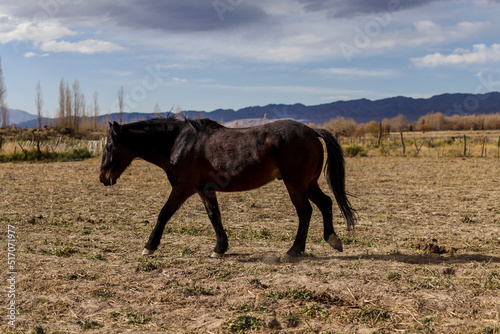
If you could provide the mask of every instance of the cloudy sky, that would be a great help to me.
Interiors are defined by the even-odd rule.
[[[124,86],[126,111],[152,112],[157,102],[164,111],[177,106],[185,110],[211,110],[219,108],[233,108],[274,103],[300,103],[311,105],[358,98],[378,99],[400,95],[418,98],[445,93],[481,93],[500,89],[500,0],[240,0],[24,0],[20,1],[0,0],[0,53],[7,92],[6,101],[9,107],[35,112],[34,100],[37,82],[41,83],[44,100],[44,115],[53,116],[57,112],[59,83],[62,78],[71,84],[77,79],[90,107],[93,95],[97,92],[101,113],[117,111],[117,90]]]

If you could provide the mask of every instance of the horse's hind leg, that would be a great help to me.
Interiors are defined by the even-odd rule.
[[[199,194],[203,202],[207,212],[209,218],[214,228],[216,234],[217,242],[211,257],[216,258],[222,257],[228,248],[228,239],[221,222],[221,216],[215,192],[209,193],[204,193],[200,192]]]
[[[291,184],[285,182],[288,191],[291,199],[296,209],[299,220],[299,224],[297,234],[293,245],[287,253],[288,255],[296,257],[301,255],[302,251],[304,253],[309,225],[312,213],[312,208],[309,202],[306,191],[302,187]]]
[[[323,193],[323,192],[319,187],[317,181],[314,181],[309,185],[307,194],[310,200],[319,208],[321,212],[323,217],[324,231],[324,238],[327,243],[335,249],[341,252],[343,251],[342,241],[336,236],[333,226],[332,219],[332,201],[330,197]]]

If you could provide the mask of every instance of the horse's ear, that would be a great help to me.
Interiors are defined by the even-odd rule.
[[[116,136],[121,133],[121,127],[115,120],[112,125],[110,122],[110,127],[112,130],[112,134]]]

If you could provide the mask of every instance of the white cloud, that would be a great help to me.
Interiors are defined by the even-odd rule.
[[[22,20],[6,16],[0,16],[0,43],[22,42],[25,41],[33,42],[34,47],[46,52],[77,52],[87,54],[102,52],[110,52],[124,50],[124,48],[114,43],[100,40],[90,39],[74,42],[60,41],[60,39],[70,36],[78,35],[78,33],[68,28],[61,25],[57,20],[51,19],[40,22]],[[33,52],[27,52],[24,56],[28,58],[37,55]],[[46,56],[46,53],[40,56]]]
[[[172,80],[176,82],[180,82],[184,83],[188,81],[188,80],[183,78],[173,77]]]
[[[31,22],[16,22],[15,19],[9,18],[0,27],[0,42],[4,44],[17,41],[31,41],[36,43],[46,41],[62,38],[62,37],[75,35],[77,33],[67,28],[62,26],[57,22],[53,20],[49,20],[39,24]]]
[[[358,68],[322,68],[318,69],[311,70],[315,73],[329,75],[341,76],[352,77],[370,77],[385,78],[398,76],[400,74],[396,71],[392,70],[366,70]]]
[[[33,52],[28,52],[24,54],[25,59],[26,58],[30,58],[36,56],[37,54]]]
[[[430,54],[423,57],[411,58],[411,60],[417,67],[431,67],[455,65],[483,64],[489,62],[500,62],[500,44],[492,44],[490,48],[484,44],[473,45],[473,50],[468,50],[459,48],[454,50],[452,54],[446,55],[439,53]]]
[[[100,40],[89,39],[85,40],[76,42],[58,41],[53,40],[41,43],[40,50],[50,52],[75,52],[87,54],[100,53],[104,52],[105,53],[124,50],[124,48],[114,43]]]

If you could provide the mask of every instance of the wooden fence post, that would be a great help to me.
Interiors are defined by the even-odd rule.
[[[483,139],[482,151],[481,152],[481,157],[485,156],[486,158],[487,154],[485,150],[485,147],[487,139],[486,135]]]
[[[463,155],[465,158],[466,154],[466,150],[467,146],[466,141],[466,135],[463,136],[464,141],[463,150]]]
[[[405,154],[405,145],[404,140],[403,133],[401,130],[400,134],[402,149],[403,157]]]

